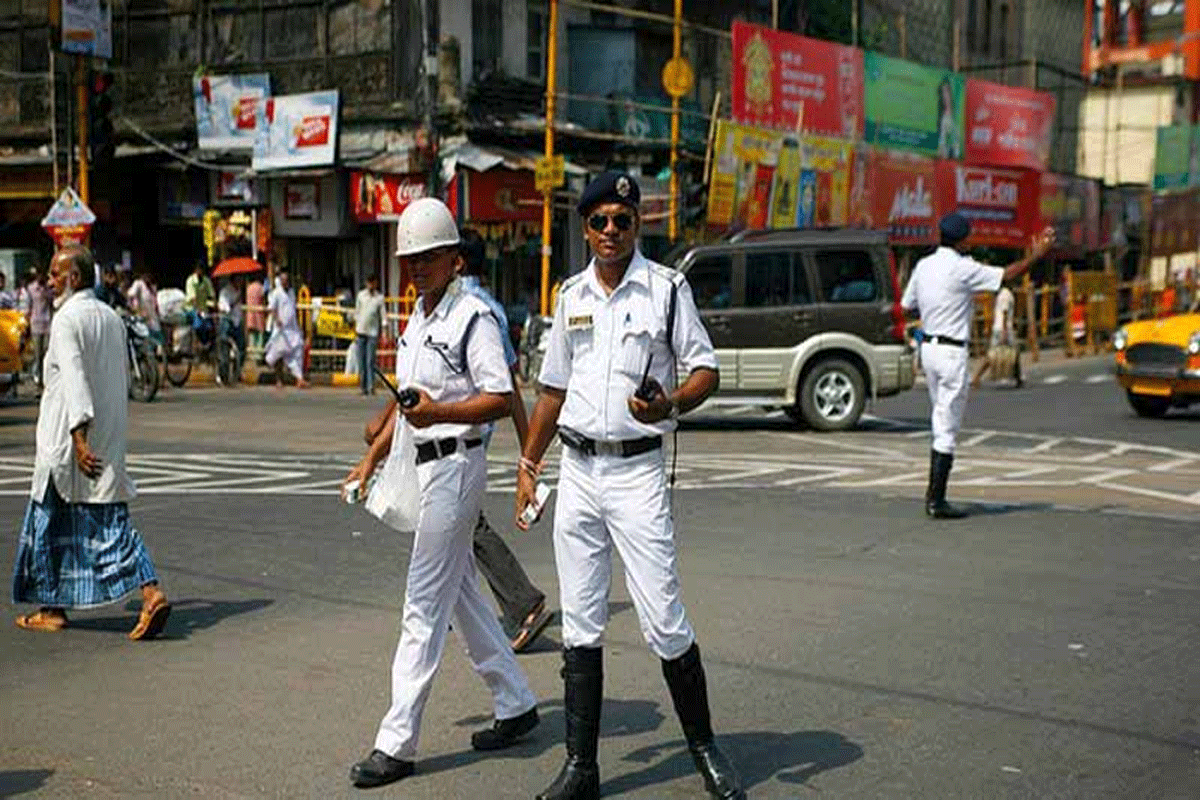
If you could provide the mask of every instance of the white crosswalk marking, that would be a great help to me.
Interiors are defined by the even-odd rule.
[[[1097,384],[1106,383],[1114,380],[1111,375],[1094,375],[1087,378],[1085,383],[1092,384]]]
[[[1068,377],[1064,375],[1052,375],[1047,377],[1042,381],[1046,384],[1051,385],[1059,384],[1067,381]]]

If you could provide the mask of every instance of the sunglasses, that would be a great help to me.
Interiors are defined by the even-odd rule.
[[[623,212],[611,215],[596,213],[588,217],[588,226],[595,232],[599,233],[604,232],[607,228],[610,220],[614,224],[618,231],[625,232],[630,230],[633,224],[633,215]]]

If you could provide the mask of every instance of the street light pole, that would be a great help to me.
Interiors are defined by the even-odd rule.
[[[680,132],[680,93],[672,91],[671,141],[670,158],[668,235],[669,242],[675,242],[678,235],[678,173],[677,169]],[[682,0],[675,0],[674,7],[673,48],[673,62],[679,65],[681,57]]]
[[[551,163],[554,153],[554,141],[556,73],[557,19],[558,0],[549,0],[549,13],[547,43],[545,139],[545,162]],[[545,316],[549,314],[549,291],[553,190],[551,186],[543,189],[543,208],[542,229],[540,303],[541,314]]]
[[[88,106],[88,93],[86,83],[86,76],[85,57],[77,54],[76,61],[78,150],[79,167],[78,184],[79,189],[78,194],[85,205],[89,204],[89,179],[88,126],[90,115],[90,110]]]

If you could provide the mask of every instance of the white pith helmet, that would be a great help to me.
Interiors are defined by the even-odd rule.
[[[460,241],[458,227],[450,210],[442,201],[435,198],[420,198],[410,203],[403,211],[397,223],[397,256],[410,256],[438,248],[458,245]]]

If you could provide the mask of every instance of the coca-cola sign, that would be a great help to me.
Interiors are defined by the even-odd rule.
[[[1026,247],[1037,225],[1036,215],[1038,186],[1037,173],[1030,170],[972,167],[949,161],[943,161],[938,164],[939,207],[942,214],[957,210],[971,222],[972,230],[970,240],[972,244],[1008,247]]]
[[[869,227],[887,229],[890,240],[896,243],[915,244],[935,242],[937,214],[934,193],[936,173],[934,160],[921,155],[889,150],[875,150],[871,155],[868,192],[872,211],[864,220]]]
[[[425,177],[418,175],[383,174],[355,171],[350,175],[350,197],[354,216],[360,222],[376,222],[396,220],[407,205],[416,199],[426,196],[426,186]]]

